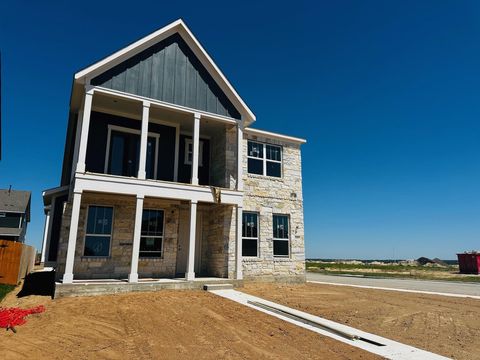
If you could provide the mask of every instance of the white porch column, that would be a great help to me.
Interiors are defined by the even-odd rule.
[[[71,177],[70,177],[72,180],[74,176],[76,171],[76,165],[78,162],[79,148],[81,131],[82,127],[83,111],[83,107],[79,112],[77,118],[77,122],[75,132],[75,139],[73,157],[71,172]]]
[[[237,215],[236,226],[236,280],[243,280],[243,271],[242,240],[242,233],[243,211],[241,206],[237,206],[236,211]]]
[[[73,196],[73,200],[71,218],[70,228],[67,249],[66,261],[65,268],[65,272],[63,276],[63,283],[73,283],[73,270],[75,254],[76,244],[78,229],[79,216],[80,212],[81,196],[82,196],[81,192],[74,192]]]
[[[237,125],[237,190],[239,191],[243,191],[243,162],[244,158],[243,151],[243,126],[240,122]]]
[[[185,275],[186,280],[194,280],[195,276],[194,267],[195,253],[196,231],[197,206],[197,201],[192,200],[190,207],[190,218],[189,241],[189,246],[187,264],[187,272]]]
[[[91,112],[93,97],[93,89],[89,88],[88,90],[86,89],[83,112],[81,131],[80,140],[78,150],[78,161],[76,167],[76,172],[85,173],[85,164],[86,154],[88,139],[89,127]]]
[[[44,232],[42,244],[41,257],[41,264],[45,264],[46,246],[49,233],[49,228],[51,208],[50,206],[49,206],[45,208],[46,210],[44,228]]]
[[[142,195],[137,195],[136,206],[135,222],[134,229],[134,234],[132,252],[131,268],[130,273],[128,277],[128,282],[138,282],[138,268],[139,254],[141,233],[142,219],[143,210],[144,196]]]
[[[199,142],[200,120],[201,116],[199,113],[195,113],[194,116],[194,127],[192,147],[193,152],[192,155],[192,173],[191,184],[198,185],[198,176],[199,154]]]
[[[150,106],[150,102],[144,100],[143,105],[142,117],[141,134],[140,151],[139,162],[138,179],[146,179],[146,158],[147,150],[148,128],[149,114]]]

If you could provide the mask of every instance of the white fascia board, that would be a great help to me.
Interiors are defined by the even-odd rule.
[[[194,201],[209,203],[215,203],[215,199],[209,186],[200,186],[188,184],[184,184],[155,180],[141,180],[137,179],[105,174],[94,174],[90,173],[82,174],[77,173],[75,180],[75,192],[97,192],[127,195],[142,195],[146,197]],[[233,190],[221,189],[222,204],[239,205],[243,205],[243,192]]]
[[[277,139],[289,142],[301,144],[305,144],[307,141],[304,139],[285,135],[271,132],[262,130],[249,128],[245,128],[245,130],[244,130],[247,134]]]
[[[255,116],[238,94],[199,42],[180,18],[172,23],[156,31],[86,68],[76,73],[74,76],[75,81],[81,82],[85,84],[91,79],[137,54],[155,44],[176,33],[180,34],[200,61],[234,105],[241,109],[242,118],[248,125],[256,120]]]

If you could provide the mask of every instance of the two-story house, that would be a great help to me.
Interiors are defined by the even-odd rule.
[[[27,191],[0,189],[0,240],[8,240],[20,242],[24,242],[27,229],[27,225],[30,220],[30,214],[31,192]]]
[[[306,140],[250,128],[256,118],[182,20],[178,20],[76,73],[73,82],[61,183],[60,187],[43,192],[46,216],[44,256],[46,265],[56,267],[58,279],[64,283],[90,279],[123,279],[133,284],[146,279],[181,278],[191,283],[196,277],[304,281],[304,229],[300,147]]]

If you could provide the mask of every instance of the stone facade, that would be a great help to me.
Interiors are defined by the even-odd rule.
[[[258,257],[244,257],[243,262],[243,274],[245,279],[260,281],[305,281],[305,265],[303,205],[300,145],[284,141],[251,135],[245,130],[243,142],[243,170],[244,192],[243,211],[257,212],[259,221],[259,246]],[[113,278],[127,278],[131,265],[136,200],[135,196],[128,196],[94,193],[83,193],[81,203],[80,214],[73,272],[76,279]],[[201,245],[201,266],[198,276],[210,276],[234,279],[236,258],[236,206],[220,204],[199,204],[198,211],[202,216]],[[177,255],[181,208],[190,209],[187,202],[145,198],[144,209],[163,209],[165,213],[164,241],[162,258],[148,259],[140,258],[138,268],[139,278],[171,278],[177,275]],[[83,256],[85,232],[88,205],[114,206],[113,227],[110,256],[104,258]],[[248,174],[247,163],[247,139],[282,146],[282,178]],[[215,170],[216,186],[236,188],[236,128],[227,129],[221,135],[224,141],[212,137],[212,156],[221,165]],[[273,257],[273,214],[289,215],[289,257]],[[64,272],[67,246],[70,225],[71,201],[65,204],[62,222],[57,263],[57,275],[60,279]]]
[[[274,279],[289,280],[304,280],[305,272],[304,227],[301,164],[301,154],[299,145],[274,139],[250,135],[247,130],[244,139],[243,150],[245,155],[243,163],[244,197],[244,204],[243,211],[257,212],[259,221],[259,250],[258,257],[244,257],[243,262],[244,279],[266,280],[270,281]],[[249,139],[268,144],[278,145],[282,147],[282,177],[280,178],[249,174],[247,170],[247,143]],[[287,257],[273,257],[273,214],[289,215],[290,235],[290,241],[289,248],[291,254]]]

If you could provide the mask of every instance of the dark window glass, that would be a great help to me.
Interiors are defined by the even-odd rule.
[[[288,239],[289,237],[288,224],[288,216],[286,215],[273,215],[273,238],[278,239]]]
[[[281,161],[281,147],[277,146],[270,145],[266,145],[266,159],[271,160]]]
[[[263,175],[263,162],[264,161],[255,159],[249,158],[248,158],[248,173],[254,174]]]
[[[289,241],[281,240],[274,240],[273,243],[273,248],[274,246],[273,252],[274,250],[274,256],[288,256],[289,254]]]
[[[20,222],[21,214],[15,213],[7,213],[4,212],[0,213],[0,227],[15,228],[19,228],[20,224]]]
[[[146,178],[149,179],[155,179],[155,172],[154,174],[155,166],[155,161],[156,143],[156,139],[152,137],[148,137],[147,144],[146,168]]]
[[[118,131],[111,131],[111,138],[109,159],[108,174],[136,177],[138,173],[138,168],[140,148],[140,134],[126,133]]]
[[[250,256],[257,257],[258,255],[257,253],[258,249],[257,240],[247,239],[243,239],[242,242],[242,256]]]
[[[259,237],[258,236],[258,221],[257,214],[255,213],[243,212],[243,222],[242,233],[242,237],[255,238]]]
[[[258,256],[258,215],[255,213],[243,212],[242,217],[243,217],[242,226],[242,256]]]
[[[253,157],[263,158],[263,144],[250,141],[248,141],[248,156]]]
[[[85,243],[84,256],[108,256],[110,251],[110,244],[112,228],[113,211],[113,207],[93,206],[89,206],[87,218],[87,229],[85,239]]]
[[[267,161],[266,167],[267,172],[267,176],[277,177],[281,177],[281,163]]]
[[[152,210],[147,209],[143,210],[140,249],[140,257],[161,257],[162,255],[164,214],[163,210]]]

